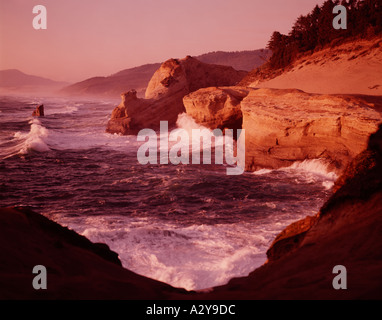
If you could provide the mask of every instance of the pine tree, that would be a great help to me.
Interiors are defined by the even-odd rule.
[[[339,43],[347,38],[355,36],[367,36],[382,33],[382,0],[326,0],[320,8],[317,4],[312,11],[306,16],[301,15],[297,19],[288,35],[284,35],[279,32],[274,31],[268,43],[268,47],[273,53],[269,61],[271,68],[277,69],[285,67],[294,61],[299,54],[326,46],[334,40]],[[342,29],[338,30],[334,29],[332,24],[334,16],[333,7],[339,4],[343,5],[347,11],[347,30]]]

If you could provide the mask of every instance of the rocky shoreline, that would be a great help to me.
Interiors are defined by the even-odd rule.
[[[214,288],[206,292],[188,292],[136,274],[122,267],[116,254],[103,244],[94,244],[85,238],[26,208],[4,208],[0,210],[0,243],[1,247],[0,266],[0,298],[5,299],[178,299],[223,299],[241,300],[256,299],[382,299],[382,283],[381,279],[382,259],[382,125],[377,132],[371,135],[367,149],[354,158],[341,177],[337,180],[334,193],[316,216],[308,217],[289,226],[276,238],[267,253],[268,259],[267,263],[255,270],[247,277],[233,279],[226,285]],[[33,278],[32,269],[37,264],[46,265],[49,275],[48,290],[34,290],[31,284]],[[348,269],[348,290],[335,290],[332,286],[333,275],[332,270],[335,265],[343,265]]]

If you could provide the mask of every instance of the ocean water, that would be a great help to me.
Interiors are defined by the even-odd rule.
[[[291,167],[277,170],[266,170],[234,176],[227,176],[225,165],[141,165],[137,159],[137,150],[141,144],[135,136],[119,136],[105,133],[106,125],[112,111],[118,101],[31,97],[1,96],[0,101],[0,206],[28,206],[55,221],[74,230],[95,242],[104,242],[120,256],[123,266],[139,274],[190,290],[200,290],[227,283],[233,277],[245,276],[266,261],[266,251],[275,237],[284,227],[308,215],[316,214],[329,195],[336,176],[326,170],[325,164],[320,160],[313,160],[296,163]],[[189,130],[197,125],[185,115],[181,115],[178,126]],[[30,115],[40,102],[45,105],[45,117],[35,118]]]

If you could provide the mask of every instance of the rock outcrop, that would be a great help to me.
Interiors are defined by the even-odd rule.
[[[0,216],[0,299],[4,300],[13,299],[167,299],[171,293],[182,293],[186,291],[175,289],[163,283],[140,276],[122,267],[117,254],[109,249],[106,244],[94,244],[84,237],[26,208],[1,208]],[[32,272],[35,265],[44,265],[47,270],[47,290],[35,290],[32,285],[32,281],[35,276]]]
[[[44,107],[41,103],[41,105],[38,105],[34,111],[33,110],[32,116],[35,116],[40,117],[44,116]]]
[[[196,122],[206,127],[213,129],[237,129],[242,128],[243,115],[241,109],[241,102],[249,93],[253,89],[241,87],[212,87],[210,88],[201,89],[184,97],[183,101],[187,114],[194,118]]]
[[[368,136],[377,129],[378,124],[382,119],[380,112],[370,103],[358,98],[334,95],[309,94],[299,90],[291,89],[259,89],[239,87],[222,87],[201,89],[186,96],[184,102],[187,114],[191,115],[197,122],[213,129],[225,127],[237,128],[239,123],[242,122],[241,128],[246,129],[246,170],[253,171],[263,168],[277,168],[289,166],[294,162],[309,159],[323,158],[331,165],[331,169],[339,172],[360,152],[366,147]]]
[[[189,93],[204,87],[217,86],[228,86],[233,85],[240,81],[247,72],[241,71],[236,71],[231,67],[205,64],[192,57],[188,57],[181,60],[171,59],[162,64],[160,68],[155,72],[148,85],[145,95],[145,99],[138,99],[134,90],[122,94],[122,102],[113,112],[107,127],[106,131],[110,133],[131,134],[135,134],[143,128],[158,129],[161,121],[168,121],[170,126],[175,125],[178,115],[185,111],[183,104],[183,97]]]
[[[377,132],[370,137],[367,149],[355,158],[349,165],[342,176],[337,181],[336,191],[316,216],[306,218],[287,227],[275,240],[268,252],[268,262],[253,272],[247,277],[233,279],[226,285],[214,288],[210,293],[193,295],[193,299],[356,299],[382,299],[382,158],[382,125]],[[337,274],[333,273],[333,268],[337,265],[345,266],[347,273],[347,290],[335,290],[332,283]]]
[[[260,89],[252,92],[242,101],[243,126],[246,130],[247,137],[246,142],[246,152],[247,169],[252,170],[266,167],[275,168],[287,166],[296,161],[320,158],[326,159],[331,165],[332,169],[342,170],[358,153],[365,149],[369,135],[376,131],[378,124],[382,119],[381,114],[374,110],[372,106],[359,99],[330,95],[309,94],[296,90]]]

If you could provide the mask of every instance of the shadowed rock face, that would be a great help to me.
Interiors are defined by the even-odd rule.
[[[231,67],[205,64],[192,57],[188,57],[181,60],[171,59],[162,64],[160,68],[155,72],[148,85],[145,95],[145,99],[138,99],[135,90],[122,94],[122,102],[113,112],[107,127],[106,131],[110,133],[131,134],[136,134],[140,130],[145,128],[158,129],[161,121],[168,121],[170,126],[175,125],[178,115],[186,111],[183,105],[183,97],[191,92],[204,87],[213,86],[228,86],[233,85],[242,79],[247,72],[241,71],[236,71]]]
[[[193,117],[197,122],[212,129],[232,126],[234,130],[242,120],[241,127],[246,130],[246,169],[252,171],[263,168],[275,168],[286,167],[296,161],[320,158],[326,159],[331,165],[331,169],[339,172],[346,167],[350,160],[366,147],[368,136],[377,129],[377,125],[382,119],[381,114],[375,110],[374,106],[358,98],[332,95],[309,94],[299,90],[285,89],[259,89],[239,87],[203,88],[184,97],[184,103],[187,113]]]
[[[138,275],[122,267],[117,254],[109,249],[106,244],[94,244],[87,239],[26,208],[0,208],[0,299],[167,299],[171,293],[177,292],[181,293],[186,291],[172,288],[168,285]],[[47,270],[47,290],[35,290],[32,286],[32,281],[35,276],[32,272],[35,265],[44,265]]]

